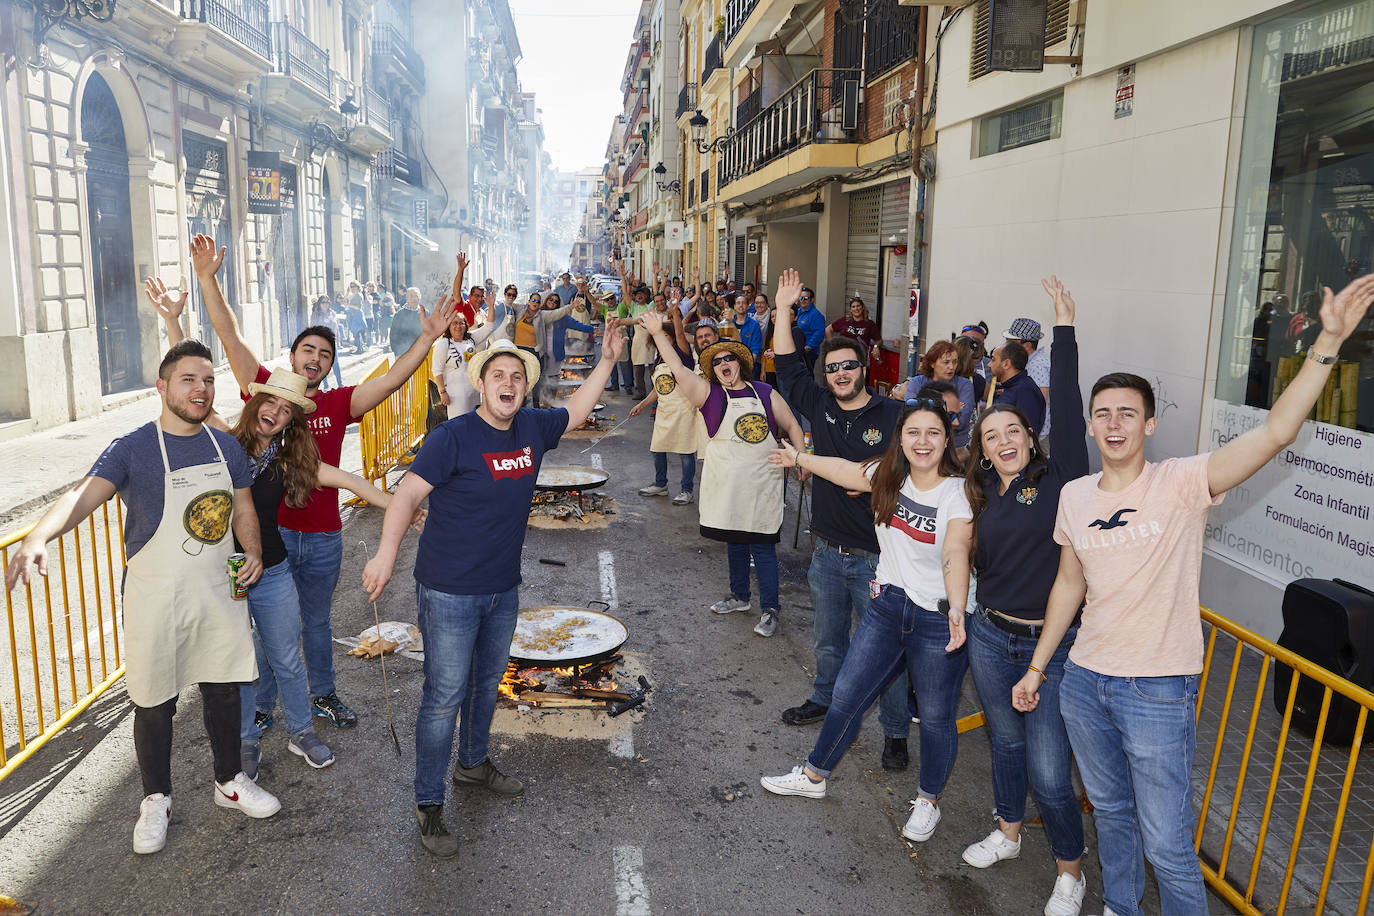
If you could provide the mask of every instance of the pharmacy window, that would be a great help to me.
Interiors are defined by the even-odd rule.
[[[1318,6],[1256,26],[1252,48],[1217,387],[1218,399],[1267,409],[1295,375],[1320,329],[1319,309],[1324,286],[1335,291],[1374,268],[1374,0],[1344,1]],[[1367,317],[1346,345],[1312,416],[1316,421],[1374,432],[1374,317]]]

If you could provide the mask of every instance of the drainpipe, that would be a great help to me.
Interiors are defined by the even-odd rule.
[[[910,148],[912,180],[915,186],[914,204],[909,213],[908,232],[908,274],[912,291],[913,304],[920,300],[915,326],[908,328],[907,377],[915,375],[920,340],[924,335],[928,305],[922,290],[925,197],[926,183],[919,175],[919,161],[923,136],[924,96],[926,85],[926,44],[929,7],[921,6],[918,18],[918,44],[916,69],[914,81],[914,105],[910,108],[914,121],[911,135]]]

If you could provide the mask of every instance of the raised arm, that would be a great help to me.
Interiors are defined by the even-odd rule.
[[[31,568],[35,568],[40,575],[47,577],[48,565],[47,543],[71,530],[116,493],[115,485],[102,477],[87,476],[55,501],[19,544],[5,573],[6,593],[21,580],[28,585],[32,580]]]
[[[452,288],[452,297],[454,300],[461,301],[463,297],[464,288],[464,278],[466,270],[470,263],[464,251],[458,251],[456,257],[456,271]]]
[[[779,320],[773,321],[772,346],[775,356],[790,354],[796,352],[795,342],[791,333],[790,322],[782,320],[799,298],[802,286],[802,282],[798,271],[794,269],[786,269],[779,278],[775,295],[775,303],[778,310]]]
[[[426,313],[424,307],[420,306],[421,333],[409,349],[395,360],[389,371],[381,377],[367,381],[354,388],[350,402],[350,412],[353,417],[360,417],[375,407],[404,385],[429,356],[434,342],[443,333],[456,309],[457,303],[452,297],[445,297],[435,307],[432,313]]]
[[[604,397],[604,390],[613,368],[620,357],[625,345],[624,337],[617,332],[620,320],[612,319],[607,325],[600,359],[581,386],[577,388],[567,402],[566,407],[569,417],[567,429],[576,429],[590,416],[600,398]]]
[[[181,317],[189,294],[186,290],[181,292],[179,297],[170,293],[161,278],[147,278],[144,282],[145,294],[164,322],[167,331],[169,348],[181,342],[187,336],[181,324]]]
[[[676,350],[671,344],[663,325],[663,317],[656,312],[648,311],[639,320],[654,339],[663,362],[670,368],[683,394],[694,407],[699,408],[705,403],[710,393],[710,384],[684,364]]]
[[[871,492],[872,484],[863,464],[836,457],[818,456],[796,448],[788,441],[783,441],[779,449],[770,450],[769,461],[771,466],[804,470],[823,478],[850,492]]]
[[[1325,287],[1320,312],[1322,331],[1313,344],[1299,372],[1268,412],[1263,423],[1211,453],[1207,467],[1209,490],[1215,497],[1247,479],[1281,450],[1295,441],[1303,423],[1322,392],[1333,364],[1318,364],[1312,356],[1335,357],[1346,340],[1360,324],[1374,299],[1374,275],[1367,275],[1349,283],[1337,296]]]
[[[243,339],[235,317],[225,299],[216,275],[223,262],[227,250],[224,246],[216,250],[214,239],[199,233],[192,240],[190,248],[192,267],[201,286],[206,311],[226,353],[232,373],[241,391],[247,391],[248,385],[255,381],[260,363]]]
[[[1039,702],[1038,691],[1046,679],[1044,672],[1083,602],[1087,588],[1082,566],[1072,546],[1062,546],[1059,567],[1046,607],[1045,624],[1038,639],[1027,674],[1012,688],[1012,705],[1022,712],[1031,712]]]
[[[692,346],[685,329],[685,319],[680,309],[675,307],[669,309],[670,316],[673,326],[673,330],[678,349],[689,355],[692,351]]]
[[[1050,462],[1059,467],[1065,481],[1085,475],[1090,471],[1086,435],[1086,425],[1079,379],[1079,355],[1074,326],[1076,305],[1071,295],[1055,275],[1048,280],[1042,280],[1042,285],[1053,300],[1056,316],[1051,347],[1050,390],[1048,409],[1051,422],[1050,445]]]

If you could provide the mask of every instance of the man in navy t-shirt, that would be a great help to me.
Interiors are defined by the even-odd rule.
[[[506,669],[517,618],[521,552],[537,475],[545,453],[556,448],[564,431],[580,426],[592,411],[625,345],[612,319],[598,364],[562,410],[523,409],[525,399],[540,370],[537,358],[508,341],[498,341],[468,362],[469,377],[482,396],[478,410],[449,420],[430,433],[388,508],[378,552],[363,571],[363,584],[375,602],[392,575],[400,541],[417,506],[429,496],[429,515],[414,565],[418,622],[425,644],[424,683],[417,718],[415,796],[421,843],[432,855],[448,859],[458,853],[457,841],[443,824],[444,780],[452,750],[456,718],[460,718],[458,760],[452,779],[456,786],[480,786],[510,797],[523,793],[523,783],[500,772],[488,757],[489,734],[500,681]]]

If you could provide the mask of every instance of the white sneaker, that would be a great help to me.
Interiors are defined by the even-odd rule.
[[[804,766],[797,766],[792,769],[790,773],[778,776],[763,776],[760,781],[763,788],[773,794],[787,796],[797,796],[816,799],[824,798],[826,794],[826,781],[823,777],[818,783],[806,775]]]
[[[918,797],[912,804],[911,814],[901,832],[902,837],[919,842],[924,842],[932,836],[941,817],[941,813],[936,803],[924,797]]]
[[[1072,875],[1065,873],[1057,877],[1052,895],[1044,909],[1045,916],[1079,916],[1084,898],[1086,887],[1085,877],[1074,879]],[[1106,908],[1106,913],[1111,913],[1110,908]]]
[[[637,493],[641,496],[666,496],[668,492],[667,486],[649,485],[639,489]]]
[[[215,804],[221,807],[237,809],[254,818],[264,818],[272,816],[280,810],[281,805],[276,797],[252,781],[242,771],[226,784],[215,783]]]
[[[140,815],[133,831],[133,850],[139,854],[151,854],[161,850],[165,847],[167,829],[170,816],[170,798],[163,794],[158,793],[148,796],[141,802]]]
[[[969,846],[964,851],[962,857],[965,862],[976,868],[986,868],[1000,861],[1018,857],[1021,847],[1020,840],[1014,842],[1008,839],[1001,829],[995,828],[988,837]]]
[[[727,614],[739,611],[745,611],[750,609],[750,601],[737,598],[732,595],[727,595],[726,597],[710,606],[710,612],[717,614]]]
[[[777,624],[777,613],[773,611],[764,611],[761,615],[760,620],[753,629],[756,634],[762,637],[771,637],[776,630]]]
[[[671,500],[673,505],[686,505],[691,504],[694,500],[694,496],[693,492],[684,490]]]

